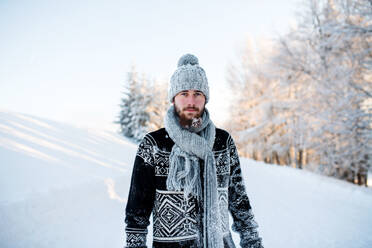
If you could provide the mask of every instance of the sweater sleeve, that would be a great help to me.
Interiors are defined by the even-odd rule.
[[[126,247],[146,247],[147,228],[150,223],[149,218],[151,214],[154,203],[155,189],[153,158],[152,152],[154,148],[149,135],[146,135],[139,145],[136,155],[133,168],[131,182],[126,209],[126,215],[125,219],[126,227],[125,229],[127,238],[126,241]]]
[[[249,200],[248,196],[247,196],[241,170],[240,163],[236,147],[233,140],[230,135],[229,139],[228,144],[230,152],[230,169],[229,192],[229,210],[233,218],[232,230],[239,233],[240,237],[240,244],[242,248],[263,248],[262,240],[259,236],[257,229],[258,225],[254,219],[254,217]]]

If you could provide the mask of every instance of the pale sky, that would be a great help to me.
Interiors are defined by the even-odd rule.
[[[274,38],[288,30],[295,20],[296,0],[277,1],[273,0],[256,0],[224,1],[219,0],[197,1],[192,0],[184,1],[167,0],[147,1],[108,0],[104,1],[55,1],[11,1],[1,0],[0,8],[0,110],[30,114],[83,127],[106,128],[118,128],[112,124],[119,112],[119,106],[127,71],[133,62],[139,71],[148,74],[149,77],[168,80],[176,68],[179,57],[186,53],[192,53],[198,57],[200,65],[206,72],[211,92],[211,99],[207,106],[215,123],[220,124],[227,116],[227,106],[231,100],[225,80],[226,68],[229,62],[236,60],[237,53],[247,39]]]

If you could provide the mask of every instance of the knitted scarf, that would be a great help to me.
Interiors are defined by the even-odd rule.
[[[184,191],[185,200],[189,199],[190,194],[196,196],[198,200],[203,200],[204,207],[203,230],[203,248],[223,248],[223,243],[218,202],[217,187],[216,165],[212,150],[216,132],[214,124],[210,119],[208,110],[205,108],[202,118],[202,123],[200,127],[187,129],[181,126],[173,104],[168,110],[165,119],[165,128],[169,135],[175,144],[172,149],[170,156],[169,174],[167,180],[167,190]],[[200,167],[199,160],[204,160],[204,178],[203,182],[204,190],[203,195],[201,191]]]

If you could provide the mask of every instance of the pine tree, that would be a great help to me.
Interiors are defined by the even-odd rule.
[[[146,109],[147,109],[150,102],[150,97],[147,91],[146,86],[147,81],[146,81],[144,75],[140,78],[134,66],[130,70],[127,75],[127,79],[125,85],[124,95],[121,101],[120,107],[121,109],[117,123],[120,124],[120,131],[123,135],[136,141],[140,141],[147,132],[147,127],[149,119],[149,114]]]

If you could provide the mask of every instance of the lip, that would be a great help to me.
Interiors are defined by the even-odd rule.
[[[194,109],[187,109],[184,111],[195,112],[197,111]]]

